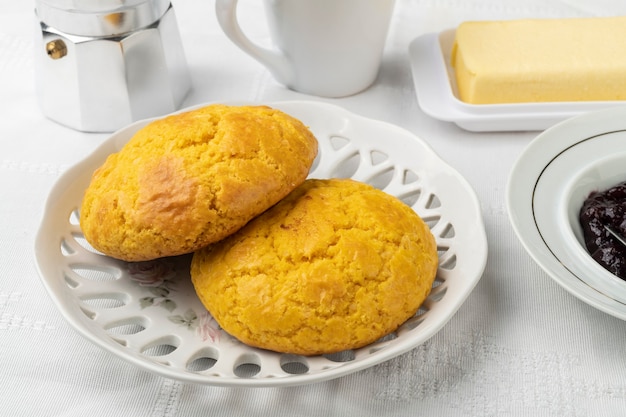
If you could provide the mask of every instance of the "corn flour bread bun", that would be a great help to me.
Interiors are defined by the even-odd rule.
[[[235,234],[194,254],[191,266],[191,277],[200,300],[224,330],[248,345],[280,352],[308,355],[330,353],[364,346],[397,329],[401,324],[414,315],[429,293],[436,274],[438,260],[435,240],[428,227],[411,208],[398,199],[368,185],[350,180],[308,180],[279,203],[252,221]]]
[[[96,249],[109,256],[128,261],[140,261],[192,252],[231,234],[281,199],[305,180],[317,153],[317,139],[300,121],[278,110],[267,107],[211,105],[206,107],[156,120],[138,131],[118,153],[110,155],[103,165],[95,171],[85,194],[80,212],[80,224],[86,240]]]

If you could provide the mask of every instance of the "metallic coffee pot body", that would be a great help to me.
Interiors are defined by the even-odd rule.
[[[92,132],[108,132],[116,130],[136,120],[162,115],[177,110],[191,87],[188,69],[173,8],[169,0],[36,0],[36,20],[35,69],[37,90],[42,111],[49,118],[77,130]]]

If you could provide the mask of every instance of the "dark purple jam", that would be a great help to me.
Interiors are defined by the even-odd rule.
[[[604,191],[593,191],[585,201],[581,209],[579,218],[583,231],[586,246],[588,251],[595,260],[606,269],[621,279],[626,280],[626,247],[616,239],[605,229],[604,225],[611,226],[620,236],[626,236],[626,181]]]

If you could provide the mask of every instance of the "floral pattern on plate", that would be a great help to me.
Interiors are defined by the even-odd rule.
[[[152,307],[162,307],[170,313],[174,313],[178,306],[174,296],[180,275],[177,270],[177,265],[170,258],[165,258],[148,261],[127,263],[127,270],[129,278],[141,287],[145,287],[149,294],[139,299],[141,309]],[[167,319],[173,323],[193,331],[204,342],[209,342],[213,344],[219,343],[221,329],[216,321],[208,311],[204,310],[198,313],[193,308],[187,308],[182,314],[168,314]]]

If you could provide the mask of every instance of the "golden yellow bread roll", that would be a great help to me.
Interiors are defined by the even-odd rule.
[[[307,127],[298,120],[278,110],[263,106],[239,106],[211,105],[199,109],[166,117],[152,122],[137,132],[119,152],[109,156],[104,164],[96,170],[85,193],[80,212],[80,225],[86,239],[96,250],[112,257],[128,261],[140,261],[192,252],[227,236],[276,203],[305,180],[317,153],[317,140]]]
[[[471,104],[619,100],[626,100],[626,39],[626,16],[614,17],[603,17],[548,19],[528,19],[504,21],[474,21],[461,23],[457,28],[451,58],[460,100]]]
[[[438,266],[436,242],[427,225],[412,209],[400,200],[366,184],[346,179],[317,180],[309,179],[276,205],[224,240],[194,253],[191,265],[191,277],[200,300],[224,330],[244,343],[256,347],[281,352],[305,355],[323,354],[358,348],[373,342],[395,330],[416,312],[430,292]]]

